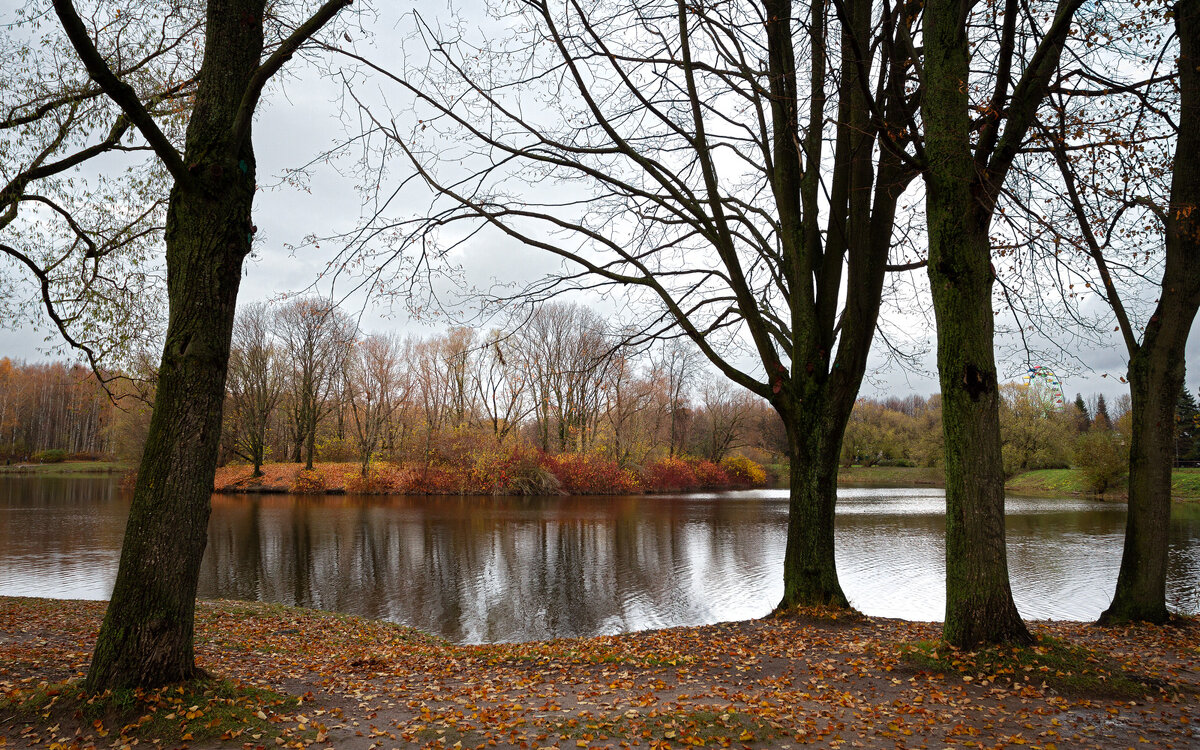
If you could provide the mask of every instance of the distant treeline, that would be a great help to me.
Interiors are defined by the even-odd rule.
[[[236,323],[228,384],[223,459],[259,465],[266,462],[356,461],[365,473],[375,460],[427,465],[462,463],[474,452],[517,443],[550,454],[602,454],[624,469],[666,457],[695,456],[715,463],[737,452],[764,462],[784,451],[785,435],[777,414],[764,402],[713,373],[694,349],[680,342],[661,342],[645,347],[627,346],[605,320],[588,308],[576,304],[547,303],[513,331],[458,328],[426,337],[358,333],[352,320],[326,300],[307,297],[273,308],[260,304],[243,308]]]
[[[7,463],[32,460],[52,461],[74,456],[89,457],[113,453],[114,448],[112,424],[114,413],[112,403],[87,367],[62,363],[27,364],[0,357],[0,461]]]
[[[1066,403],[1037,380],[1030,383],[1011,383],[1001,386],[1002,397],[1000,419],[1004,469],[1008,476],[1039,469],[1077,467],[1083,470],[1088,488],[1101,493],[1126,474],[1131,433],[1129,396],[1122,395],[1111,408],[1102,394],[1085,400],[1081,394]],[[856,404],[843,440],[842,459],[844,465],[937,466],[942,464],[943,440],[940,396],[879,399],[860,399]],[[1185,388],[1179,395],[1176,417],[1176,463],[1186,463],[1200,459],[1200,408],[1194,395]]]
[[[365,477],[376,460],[427,468],[481,464],[482,456],[531,449],[544,455],[585,454],[604,458],[620,469],[647,470],[665,459],[690,458],[718,463],[736,454],[769,466],[785,453],[786,437],[779,417],[766,403],[713,372],[697,351],[679,340],[632,347],[595,312],[577,304],[550,303],[540,307],[524,325],[484,332],[459,326],[427,337],[360,333],[352,319],[326,299],[302,298],[274,307],[262,303],[245,307],[237,318],[228,380],[221,464],[355,462]],[[136,459],[145,436],[152,393],[122,399],[117,409],[87,368],[62,364],[23,364],[0,358],[0,458],[9,461],[106,454]],[[1038,468],[1088,467],[1098,489],[1120,477],[1128,448],[1128,396],[1110,407],[1102,395],[1063,403],[1039,381],[1004,385],[1001,418],[1005,470],[1010,475]],[[941,397],[859,399],[846,431],[841,454],[844,465],[937,466],[942,462]],[[1183,462],[1200,460],[1200,406],[1186,388],[1178,398],[1176,459]],[[138,377],[151,380],[154,373],[143,367]]]

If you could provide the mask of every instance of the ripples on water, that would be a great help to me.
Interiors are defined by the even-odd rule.
[[[597,634],[763,616],[779,600],[787,513],[786,490],[676,496],[525,498],[214,497],[209,546],[202,568],[200,596],[262,600],[344,611],[413,625],[460,642],[489,642]],[[109,479],[53,480],[0,478],[0,594],[104,599],[112,588],[127,504]],[[844,489],[839,492],[837,536],[839,575],[851,603],[868,614],[926,620],[941,618],[944,606],[943,493],[934,489]],[[1013,590],[1020,611],[1028,618],[1093,619],[1108,604],[1119,564],[1125,506],[1084,500],[1011,498],[1008,503],[1007,538]],[[1200,611],[1200,506],[1179,505],[1172,523],[1169,594],[1176,609]]]

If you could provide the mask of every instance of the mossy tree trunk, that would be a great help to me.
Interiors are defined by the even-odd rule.
[[[254,237],[251,215],[256,173],[249,126],[263,85],[308,37],[350,1],[328,2],[263,61],[265,0],[212,0],[208,2],[204,57],[181,155],[145,111],[132,87],[115,78],[69,0],[55,0],[55,9],[72,44],[91,75],[139,129],[173,177],[165,236],[169,317],[147,442],[139,467],[113,593],[98,638],[85,683],[87,691],[132,687],[151,687],[202,676],[195,663],[193,642],[195,597],[204,549],[219,439],[236,301],[243,261]]]
[[[196,104],[187,129],[184,160],[195,179],[172,189],[165,236],[169,317],[150,426],[127,523],[117,578],[86,680],[88,690],[163,684],[197,677],[193,648],[194,605],[200,565],[207,539],[207,526],[220,432],[227,366],[243,258],[249,252],[252,233],[251,211],[255,184],[254,159],[249,139],[234,149],[227,141],[242,95],[261,57],[263,0],[230,2],[210,21]],[[257,22],[230,22],[244,13]]]
[[[811,98],[806,138],[793,137],[799,130],[790,2],[774,2],[767,5],[770,60],[777,75],[772,77],[775,161],[773,179],[781,226],[782,272],[792,289],[790,369],[772,376],[772,402],[785,424],[789,443],[790,481],[789,521],[784,563],[784,591],[778,610],[799,606],[850,606],[838,580],[835,557],[835,516],[841,443],[865,371],[881,303],[897,200],[915,174],[891,148],[874,153],[879,137],[873,125],[862,76],[871,64],[864,51],[870,48],[873,3],[869,0],[857,0],[841,4],[841,66],[837,94],[837,127],[829,192],[830,215],[823,243],[820,235],[819,170],[800,167],[820,161],[822,130],[812,125],[824,119],[824,93]],[[824,91],[825,7],[815,3],[809,19],[810,91]],[[887,60],[887,75],[897,80],[904,78],[905,61]],[[838,304],[843,285],[849,291],[839,317]],[[897,101],[875,102],[891,113]]]
[[[1013,602],[1007,569],[1004,518],[1004,484],[998,414],[999,396],[994,352],[992,292],[995,279],[988,231],[1000,189],[1046,91],[1080,0],[1061,0],[1052,21],[1015,85],[1009,78],[1016,49],[1015,2],[1009,2],[995,65],[994,87],[986,118],[972,123],[969,23],[971,4],[953,0],[930,0],[924,11],[925,92],[922,107],[925,129],[924,171],[929,249],[928,270],[937,325],[937,356],[941,389],[946,469],[946,608],[944,638],[955,646],[970,647],[983,643],[1031,640]]]
[[[1170,204],[1165,217],[1166,260],[1158,302],[1138,344],[1126,316],[1118,309],[1118,315],[1130,353],[1128,376],[1132,400],[1132,429],[1129,470],[1129,499],[1124,549],[1113,602],[1100,617],[1101,624],[1113,624],[1137,620],[1160,623],[1169,617],[1166,605],[1166,573],[1171,500],[1171,478],[1175,449],[1175,416],[1177,399],[1185,377],[1185,348],[1200,301],[1200,173],[1200,70],[1200,2],[1185,0],[1175,4],[1174,20],[1180,44],[1179,69],[1180,113]]]
[[[777,608],[784,610],[797,606],[821,606],[848,607],[849,603],[840,586],[835,562],[835,512],[841,436],[847,421],[835,415],[843,410],[816,405],[829,402],[814,399],[805,403],[814,405],[784,414],[788,437],[790,469],[788,534],[784,562],[784,594]],[[819,387],[813,391],[827,390]]]
[[[952,83],[966,80],[968,67],[965,27],[951,24],[931,22],[926,36],[943,41],[941,56],[927,50],[926,64],[929,80],[926,108],[926,150],[930,165],[926,175],[926,205],[929,241],[928,269],[937,326],[937,359],[941,389],[946,472],[946,591],[945,639],[957,645],[1030,640],[1012,598],[1006,559],[1004,516],[1004,482],[999,425],[999,395],[993,347],[992,271],[988,230],[991,216],[982,210],[974,194],[977,185],[971,149],[966,89]]]

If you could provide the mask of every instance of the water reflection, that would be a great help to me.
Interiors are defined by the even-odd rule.
[[[202,569],[200,596],[264,600],[344,611],[411,624],[461,642],[488,642],[604,633],[762,616],[779,598],[787,503],[782,490],[711,495],[579,498],[494,498],[214,497],[209,546]],[[0,478],[0,594],[104,598],[111,589],[127,505],[110,479],[42,480]],[[869,614],[922,619],[939,619],[944,607],[943,497],[940,490],[844,489],[839,496],[837,564],[851,602]],[[1033,618],[1092,619],[1108,604],[1119,563],[1125,507],[1088,501],[1009,499],[1007,528],[1014,593],[1023,616]],[[1171,535],[1169,592],[1176,609],[1200,611],[1200,506],[1176,506]]]
[[[203,567],[201,594],[287,602],[389,618],[437,632],[457,641],[479,642],[618,632],[632,629],[757,616],[770,607],[764,595],[773,587],[770,562],[782,555],[777,503],[756,496],[709,498],[400,498],[378,499],[215,498],[209,550]]]

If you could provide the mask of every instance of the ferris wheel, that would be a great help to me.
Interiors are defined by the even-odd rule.
[[[1047,366],[1031,366],[1024,377],[1026,384],[1034,388],[1045,389],[1048,396],[1047,400],[1052,408],[1057,411],[1065,410],[1066,400],[1059,377]]]

